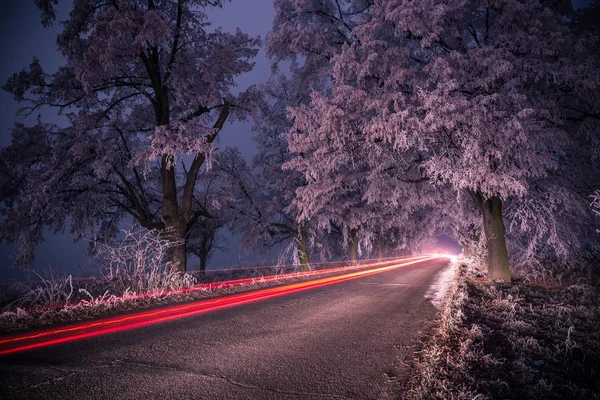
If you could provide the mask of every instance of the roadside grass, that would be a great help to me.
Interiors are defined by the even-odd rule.
[[[35,281],[10,284],[0,289],[0,332],[10,332],[26,330],[50,325],[89,319],[112,313],[116,313],[139,308],[144,308],[171,301],[170,290],[189,287],[196,282],[190,275],[179,275],[164,269],[160,271],[154,271],[154,275],[148,275],[153,285],[144,287],[131,285],[132,281],[123,276],[118,279],[114,277],[101,276],[88,279],[78,279],[71,275],[63,276],[51,272],[44,276],[38,275]]]
[[[426,338],[415,362],[415,375],[407,390],[399,397],[409,399],[600,399],[600,283],[592,268],[551,268],[546,266],[543,274],[532,274],[530,270],[519,270],[512,284],[497,283],[486,279],[483,270],[467,259],[456,263],[455,276],[439,314],[435,331]]]
[[[43,276],[38,275],[35,281],[27,283],[13,283],[0,288],[0,332],[9,333],[86,320],[121,313],[175,303],[181,303],[309,280],[316,278],[295,273],[299,270],[294,265],[262,266],[255,267],[247,266],[225,270],[209,270],[204,274],[193,273],[182,275],[171,270],[168,265],[144,262],[139,264],[140,268],[135,268],[128,263],[125,268],[113,268],[97,277],[79,278],[70,275],[62,276],[51,271]],[[319,278],[336,275],[369,267],[368,262],[373,260],[363,260],[364,264],[338,269],[348,264],[343,261],[316,263],[311,264],[312,269],[320,271]],[[219,287],[219,282],[249,278],[250,282],[228,287]],[[195,285],[205,283],[215,283],[209,288]]]
[[[268,267],[249,267],[207,271],[203,274],[179,273],[166,259],[170,247],[180,244],[169,240],[166,236],[137,227],[123,231],[121,240],[110,244],[94,242],[95,261],[99,268],[97,275],[79,278],[59,275],[50,268],[42,277],[39,273],[34,281],[9,284],[0,288],[0,332],[11,332],[27,330],[52,325],[85,320],[107,315],[152,307],[159,305],[196,300],[282,284],[283,278],[289,283],[312,278],[289,276],[290,272],[297,270],[297,266],[283,265]],[[241,278],[249,280],[228,287],[219,287],[218,282]],[[318,269],[341,267],[341,263],[323,263],[313,265]],[[267,282],[263,277],[268,275],[276,276]],[[213,285],[195,285],[199,283],[217,283]]]

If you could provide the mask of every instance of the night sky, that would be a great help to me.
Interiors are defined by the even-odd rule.
[[[32,0],[23,0],[15,1],[1,0],[0,5],[0,37],[5,38],[0,43],[0,52],[3,56],[0,68],[0,82],[4,83],[10,75],[29,65],[35,55],[39,58],[43,67],[46,72],[54,72],[64,61],[56,49],[55,39],[61,28],[59,24],[49,28],[42,28],[39,13]],[[272,0],[234,0],[211,14],[210,19],[214,27],[221,27],[227,31],[234,31],[238,27],[244,32],[254,36],[259,35],[264,39],[271,25],[274,14]],[[87,244],[84,240],[74,244],[68,232],[63,235],[48,235],[36,253],[35,268],[42,269],[52,266],[59,267],[61,271],[71,271],[86,263],[85,250]],[[219,135],[219,148],[236,145],[249,161],[255,153],[257,148],[251,139],[250,123],[229,123]],[[21,119],[15,116],[19,106],[5,91],[0,91],[0,146],[9,145],[11,128],[14,122]],[[239,89],[243,89],[252,84],[264,82],[270,74],[270,64],[262,50],[257,58],[254,70],[238,78]],[[234,264],[240,260],[237,250],[238,239],[232,238],[229,253],[215,255],[210,264],[217,267]],[[14,248],[0,243],[0,281],[17,275],[9,269],[11,263],[10,254]],[[60,1],[57,21],[65,20],[71,7],[71,1]],[[43,114],[45,121],[60,122],[60,117],[50,114]],[[573,0],[574,7],[580,7],[590,3],[590,0]],[[444,239],[442,246],[456,252],[456,246]],[[35,122],[35,116],[25,122]],[[190,269],[196,268],[193,260]]]

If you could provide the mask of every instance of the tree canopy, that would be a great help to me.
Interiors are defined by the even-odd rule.
[[[236,76],[251,70],[260,41],[241,32],[229,33],[211,27],[206,12],[210,8],[223,6],[221,1],[191,0],[111,1],[75,0],[71,12],[57,41],[59,50],[68,62],[55,73],[47,75],[36,58],[29,67],[9,78],[4,87],[18,101],[24,103],[21,113],[32,114],[47,106],[67,116],[70,122],[67,127],[52,126],[41,121],[33,127],[15,125],[12,144],[2,151],[1,157],[4,172],[1,181],[3,226],[1,232],[2,241],[21,243],[18,262],[31,263],[34,247],[43,237],[43,230],[62,231],[68,222],[76,238],[86,235],[109,237],[115,234],[117,225],[125,217],[133,219],[147,229],[158,229],[179,242],[206,212],[194,199],[198,175],[213,151],[213,142],[227,119],[244,117],[256,95],[253,87],[235,97],[231,92]],[[54,22],[56,0],[36,0],[42,12],[42,23],[47,26]],[[186,251],[184,242],[169,250],[170,261],[183,271],[186,266]],[[184,162],[183,155],[191,156],[189,164]]]
[[[597,54],[589,50],[598,37],[576,35],[570,28],[561,7],[536,0],[477,1],[394,1],[371,3],[366,15],[347,33],[354,39],[331,57],[332,73],[331,88],[327,93],[313,92],[311,102],[291,110],[294,125],[287,136],[291,150],[298,156],[287,165],[305,174],[308,184],[299,190],[297,203],[305,216],[317,215],[327,206],[343,204],[334,198],[351,190],[356,201],[349,207],[361,218],[367,218],[370,208],[380,215],[391,207],[398,212],[412,213],[411,208],[434,202],[437,194],[433,186],[456,193],[465,192],[478,206],[487,245],[490,277],[510,281],[503,212],[506,204],[520,211],[535,204],[534,210],[512,213],[512,230],[529,231],[530,246],[547,245],[559,253],[566,253],[570,246],[579,244],[572,231],[581,232],[581,225],[574,221],[589,218],[589,200],[582,197],[572,179],[565,181],[564,176],[584,176],[588,183],[597,177],[596,171],[575,170],[572,157],[578,152],[578,164],[593,160],[594,154],[583,150],[582,143],[597,143],[598,124],[594,124],[599,106],[596,90],[599,84]],[[429,184],[420,196],[413,192],[422,179]],[[596,134],[581,138],[586,122]],[[341,2],[322,1],[332,7]],[[544,225],[541,233],[532,227]],[[304,9],[312,8],[316,2],[310,2]],[[315,33],[323,28],[314,24]],[[344,20],[341,11],[336,18]]]
[[[261,41],[240,32],[228,33],[211,26],[206,11],[225,5],[219,0],[120,0],[108,2],[76,0],[57,42],[67,63],[53,74],[46,74],[37,59],[3,85],[23,105],[22,114],[33,115],[47,107],[67,116],[68,126],[51,125],[40,119],[34,126],[14,125],[12,143],[0,151],[0,185],[2,225],[0,240],[22,244],[17,261],[28,264],[45,231],[63,231],[68,225],[77,239],[89,235],[102,239],[113,237],[121,220],[133,221],[173,242],[168,261],[184,272],[187,252],[200,254],[205,263],[223,225],[244,234],[247,249],[286,243],[301,268],[308,268],[311,252],[327,253],[332,236],[355,258],[359,251],[387,245],[397,249],[417,249],[427,238],[443,232],[454,236],[465,248],[485,247],[490,277],[510,281],[509,262],[542,254],[563,259],[596,242],[600,143],[600,38],[595,20],[598,2],[587,12],[573,11],[568,2],[540,0],[274,0],[276,15],[266,43],[274,67],[270,81],[233,96],[236,76],[251,70]],[[213,155],[215,140],[226,121],[252,113],[258,156],[248,165],[237,149],[227,149]],[[54,23],[57,0],[36,0],[45,26]],[[214,161],[214,171],[205,172]]]

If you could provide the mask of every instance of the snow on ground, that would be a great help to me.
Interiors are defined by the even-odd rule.
[[[439,272],[434,281],[426,293],[425,298],[429,299],[435,307],[439,309],[441,306],[448,289],[451,282],[454,277],[454,272],[455,270],[454,265],[456,261],[454,258],[444,269]]]

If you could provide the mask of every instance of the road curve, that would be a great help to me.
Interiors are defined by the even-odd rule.
[[[430,325],[436,310],[424,296],[437,275],[448,263],[447,259],[437,259],[365,277],[169,322],[5,356],[0,358],[0,398],[21,399],[251,399],[375,399],[391,397],[393,376],[404,377],[403,360],[410,359],[419,334]]]

